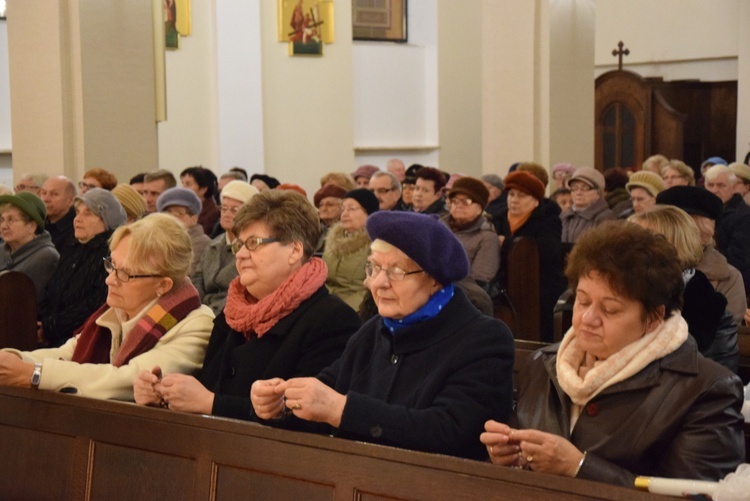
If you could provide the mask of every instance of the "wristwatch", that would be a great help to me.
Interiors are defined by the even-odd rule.
[[[42,371],[42,363],[38,362],[34,364],[34,368],[31,379],[31,385],[33,389],[38,389],[40,382]]]

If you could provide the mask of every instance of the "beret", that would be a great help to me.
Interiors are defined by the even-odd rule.
[[[703,216],[716,221],[720,218],[723,210],[723,204],[720,198],[705,189],[692,186],[674,186],[658,194],[655,201],[659,204],[676,206],[689,214]]]
[[[251,199],[254,195],[258,194],[258,189],[251,185],[247,182],[239,180],[235,180],[228,183],[222,190],[220,196],[222,203],[225,197],[238,201],[244,204]]]
[[[14,195],[4,195],[0,196],[0,204],[4,204],[8,203],[13,205],[23,212],[35,222],[40,229],[44,229],[44,222],[47,215],[45,206],[41,199],[32,193],[24,191],[22,191]]]
[[[574,172],[572,176],[568,181],[569,185],[574,181],[582,181],[592,188],[602,191],[605,186],[605,180],[603,174],[594,168],[588,167],[579,167]]]
[[[362,165],[357,168],[351,175],[355,180],[360,177],[363,177],[367,179],[370,179],[374,173],[380,170],[377,166],[371,165]]]
[[[447,226],[433,216],[411,212],[395,211],[380,211],[367,218],[366,228],[371,240],[381,239],[399,249],[420,266],[427,273],[444,286],[465,278],[469,272],[469,263],[464,247]]]
[[[101,188],[91,188],[84,194],[75,197],[75,201],[80,201],[85,204],[88,208],[104,222],[107,230],[113,230],[126,223],[127,217],[125,210],[119,201],[112,192]]]
[[[202,202],[195,192],[187,188],[173,187],[163,192],[157,200],[157,211],[162,212],[167,208],[173,206],[178,206],[188,208],[193,215],[199,215],[202,209]]]

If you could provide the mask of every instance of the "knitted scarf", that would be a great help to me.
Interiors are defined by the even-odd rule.
[[[526,223],[530,217],[533,211],[533,210],[521,216],[513,216],[508,212],[507,217],[511,234],[512,235]]]
[[[325,283],[328,271],[325,263],[322,259],[314,257],[293,273],[272,293],[259,300],[250,295],[240,281],[240,277],[236,277],[230,284],[224,311],[227,323],[233,330],[243,333],[247,340],[253,334],[260,338],[281,320],[297,308],[301,303],[309,298]]]
[[[106,328],[96,324],[96,320],[110,308],[107,304],[103,305],[84,323],[72,357],[73,361],[79,363],[110,363],[117,367],[127,364],[133,358],[148,351],[155,346],[161,337],[194,310],[202,306],[197,290],[186,277],[181,283],[175,285],[168,293],[164,295],[144,314],[124,340],[112,361],[110,355],[112,343],[111,332]]]
[[[687,324],[678,311],[674,312],[672,316],[651,332],[623,348],[606,359],[594,361],[592,365],[588,363],[592,358],[578,346],[575,332],[572,327],[566,334],[558,350],[556,366],[558,380],[562,389],[576,405],[583,406],[603,390],[615,384],[628,379],[642,370],[653,361],[660,359],[679,348],[687,340],[688,331]]]

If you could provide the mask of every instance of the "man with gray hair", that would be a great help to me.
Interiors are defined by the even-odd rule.
[[[721,218],[718,222],[716,232],[717,247],[727,259],[729,263],[740,271],[747,291],[750,286],[750,207],[744,201],[741,195],[733,191],[737,180],[736,174],[728,167],[718,164],[709,168],[704,175],[706,189],[721,199],[723,204],[723,212]]]
[[[496,230],[502,227],[500,219],[500,215],[507,206],[507,195],[504,191],[504,183],[502,178],[495,174],[486,174],[481,177],[481,180],[489,192],[489,197],[485,212],[491,216]]]
[[[399,159],[392,159],[387,162],[386,170],[398,178],[399,183],[404,181],[406,173],[406,169],[404,163]]]
[[[377,171],[372,176],[369,181],[369,190],[374,193],[379,203],[379,210],[388,210],[403,211],[407,210],[401,198],[401,183],[395,175],[389,172]]]
[[[177,183],[175,177],[171,172],[164,169],[160,169],[156,171],[147,173],[144,175],[143,191],[142,195],[147,207],[147,213],[151,214],[157,212],[157,201],[160,195],[169,188],[175,187]]]
[[[36,174],[28,174],[21,178],[14,188],[16,193],[23,191],[26,191],[34,194],[40,197],[40,192],[43,184],[47,179],[47,175],[42,173]]]

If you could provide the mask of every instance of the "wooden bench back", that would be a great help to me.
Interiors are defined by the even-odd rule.
[[[0,272],[0,348],[15,348],[21,350],[34,350],[37,346],[37,334],[36,321],[37,315],[36,290],[32,281],[26,274],[15,271]]]
[[[539,307],[540,287],[539,254],[536,242],[532,238],[521,237],[513,240],[512,244],[506,258],[507,280],[504,300],[495,309],[495,315],[507,324],[517,339],[540,341]]]

